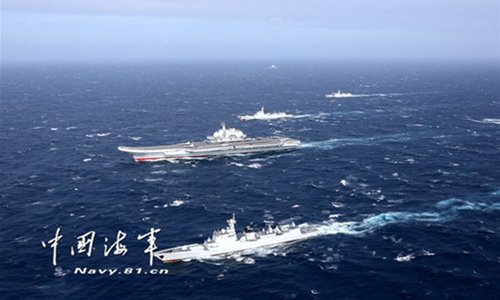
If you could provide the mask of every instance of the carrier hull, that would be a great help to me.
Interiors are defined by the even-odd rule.
[[[136,162],[149,162],[167,160],[191,160],[211,158],[211,157],[256,154],[260,153],[291,150],[297,148],[300,143],[300,141],[289,138],[279,137],[270,137],[266,138],[259,138],[247,139],[239,141],[219,142],[199,142],[149,147],[129,147],[121,146],[117,149],[130,154]]]

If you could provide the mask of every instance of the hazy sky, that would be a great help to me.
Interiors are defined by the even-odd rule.
[[[1,62],[49,61],[74,62],[99,61],[150,61],[232,59],[267,60],[312,59],[354,60],[359,59],[435,59],[500,60],[500,0],[313,0],[254,0],[240,1],[218,0],[29,0],[2,0],[1,29]]]

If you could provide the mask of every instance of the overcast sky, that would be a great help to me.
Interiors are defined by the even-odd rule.
[[[72,0],[2,0],[1,31],[1,62],[28,62],[51,61],[57,62],[120,61],[224,60],[241,59],[287,60],[292,59],[320,60],[399,59],[412,60],[431,59],[500,60],[500,0],[313,0],[252,0],[240,1],[218,0]]]

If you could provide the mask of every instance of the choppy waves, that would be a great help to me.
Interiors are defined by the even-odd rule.
[[[462,74],[446,68],[373,68],[363,65],[360,73],[351,69],[290,66],[264,76],[240,64],[228,68],[206,67],[200,64],[192,67],[138,66],[82,68],[78,67],[7,70],[2,81],[4,124],[0,197],[2,204],[2,282],[16,291],[4,294],[6,298],[64,298],[90,298],[98,291],[113,298],[142,298],[142,290],[154,290],[159,298],[198,297],[266,298],[301,299],[316,296],[343,298],[423,298],[425,292],[436,298],[483,298],[498,294],[493,284],[498,274],[499,217],[498,162],[498,72],[468,68]],[[322,231],[320,237],[287,246],[253,251],[206,264],[163,265],[156,260],[154,267],[169,268],[168,288],[158,288],[159,277],[139,281],[137,276],[92,279],[72,275],[59,276],[73,267],[85,265],[91,268],[122,266],[148,268],[144,241],[135,241],[135,235],[153,227],[162,229],[157,241],[159,248],[198,242],[220,226],[230,213],[237,213],[239,225],[263,220],[276,223],[293,218],[296,223],[309,222]],[[294,117],[267,122],[240,123],[236,125],[250,137],[277,135],[290,136],[304,142],[297,151],[169,163],[137,164],[115,148],[120,144],[152,145],[204,138],[221,121],[234,122],[236,113],[261,104],[289,112]],[[118,229],[129,233],[126,243],[129,251],[126,257],[102,257],[102,237],[113,237]],[[69,246],[76,246],[76,236],[93,229],[98,235],[94,257],[69,257]],[[51,263],[51,250],[40,247],[40,240],[49,240],[58,226],[64,231],[59,254],[62,270],[55,273]],[[323,96],[334,86],[361,93],[401,91],[403,95],[381,94],[330,101]]]

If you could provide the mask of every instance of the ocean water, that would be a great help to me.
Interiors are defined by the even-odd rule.
[[[500,293],[500,73],[499,65],[397,64],[281,63],[278,69],[270,69],[268,63],[249,63],[80,66],[2,66],[0,116],[0,258],[0,298],[46,299],[143,298],[239,299],[450,298],[497,298]],[[292,221],[313,223],[324,233],[319,237],[294,244],[212,261],[195,261],[165,265],[156,259],[150,268],[147,241],[136,237],[159,227],[155,242],[159,249],[203,241],[212,231],[223,227],[232,213],[236,214],[240,231],[245,225]],[[135,164],[129,156],[116,150],[117,146],[153,145],[202,140],[219,128],[221,120],[251,136],[282,135],[302,140],[302,147],[292,152],[220,158],[193,162]],[[238,122],[237,115],[255,113],[262,105],[269,111],[284,111],[296,117],[271,121]],[[127,247],[127,254],[104,256],[104,246],[113,244],[119,230],[128,234],[122,243]],[[92,231],[96,233],[91,256],[76,252],[78,236]],[[75,268],[102,269],[117,268],[122,274],[109,275],[75,274]],[[48,243],[59,228],[62,235],[57,248],[57,266],[52,266],[53,250]],[[323,96],[339,89],[362,97],[328,99]],[[149,274],[151,269],[168,270],[168,274]],[[123,274],[131,267],[135,274]]]

